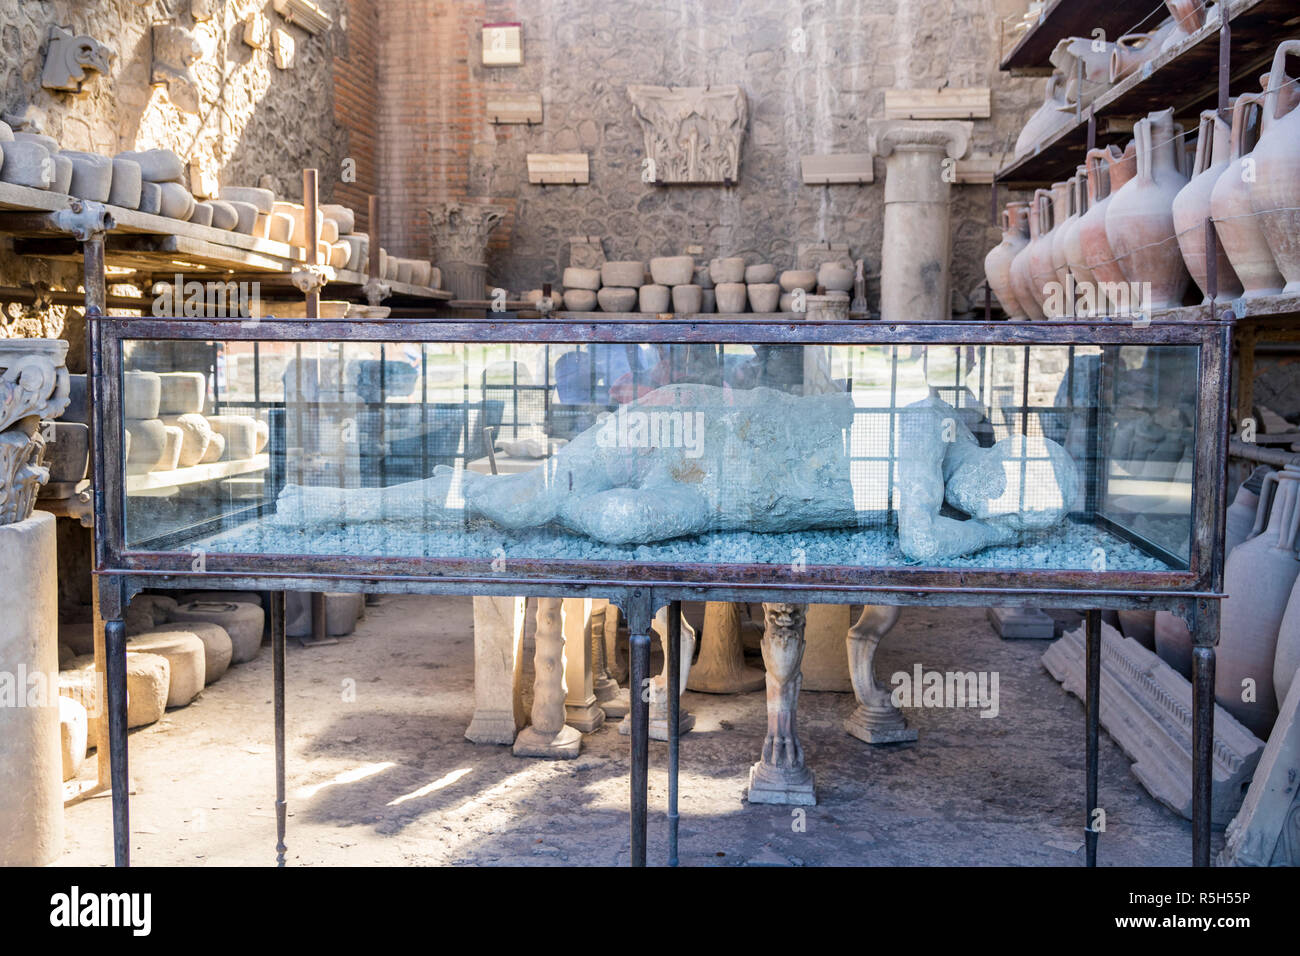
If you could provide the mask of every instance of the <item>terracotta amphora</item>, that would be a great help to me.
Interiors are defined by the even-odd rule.
[[[1098,197],[1083,216],[1077,233],[1085,266],[1091,274],[1096,285],[1097,310],[1104,314],[1111,304],[1106,291],[1127,283],[1107,239],[1105,223],[1106,211],[1115,192],[1136,174],[1136,146],[1130,142],[1123,153],[1115,146],[1088,151],[1086,162],[1090,187]],[[1125,305],[1129,297],[1126,292],[1123,297]]]
[[[1062,315],[1074,315],[1074,304],[1072,298],[1068,293],[1070,286],[1066,241],[1070,231],[1077,223],[1078,211],[1076,204],[1077,184],[1077,177],[1071,176],[1063,183],[1054,185],[1053,215],[1054,223],[1052,249],[1052,263],[1056,281],[1060,289],[1060,300],[1064,305]]]
[[[1149,293],[1141,296],[1144,305],[1152,310],[1180,307],[1190,278],[1178,245],[1172,212],[1173,199],[1189,180],[1178,168],[1179,139],[1171,108],[1149,114],[1135,125],[1138,174],[1115,193],[1106,213],[1106,233],[1121,270],[1130,284],[1137,283],[1149,288]]]
[[[1035,191],[1034,205],[1031,209],[1031,216],[1037,215],[1037,238],[1034,237],[1031,225],[1031,241],[1026,251],[1026,259],[1031,293],[1046,317],[1056,317],[1047,308],[1047,298],[1051,286],[1056,280],[1052,262],[1052,191],[1041,189]]]
[[[1235,547],[1226,559],[1224,575],[1225,598],[1222,605],[1215,689],[1216,701],[1260,737],[1266,740],[1277,713],[1278,698],[1275,693],[1274,667],[1279,631],[1291,592],[1300,573],[1300,563],[1294,549],[1300,524],[1300,469],[1292,466],[1267,476],[1261,485],[1260,514],[1267,512],[1270,497],[1275,497],[1265,531]]]
[[[1018,304],[1030,320],[1042,320],[1046,318],[1041,303],[1034,293],[1030,272],[1029,254],[1032,246],[1039,236],[1039,225],[1037,195],[1035,199],[1025,204],[1025,217],[1029,232],[1029,239],[1012,258],[1009,275],[1014,294]]]
[[[1268,466],[1260,464],[1238,488],[1233,500],[1226,510],[1224,552],[1225,557],[1238,545],[1262,532],[1263,526],[1267,519],[1267,510],[1261,513],[1259,506],[1261,486],[1265,477],[1274,470]]]
[[[1074,107],[1067,102],[1064,95],[1066,79],[1059,71],[1054,73],[1049,78],[1046,85],[1044,102],[1026,122],[1019,135],[1014,150],[1014,156],[1018,158],[1031,152],[1058,130],[1073,121]]]
[[[1007,315],[1013,319],[1025,319],[1029,317],[1027,311],[1020,303],[1012,280],[1011,269],[1014,258],[1029,243],[1028,224],[1029,203],[1025,202],[1009,202],[1001,215],[1002,241],[987,254],[984,261],[985,273],[990,287]]]
[[[1172,208],[1179,244],[1185,264],[1208,303],[1209,297],[1205,225],[1210,213],[1211,195],[1219,177],[1229,165],[1231,127],[1214,109],[1201,112],[1199,131],[1191,180],[1175,197]],[[1229,299],[1240,297],[1244,290],[1220,241],[1216,240],[1217,295]]]
[[[1286,282],[1285,293],[1300,293],[1300,109],[1296,109],[1297,81],[1287,75],[1285,68],[1287,56],[1300,56],[1300,40],[1287,40],[1278,46],[1270,70],[1267,91],[1264,96],[1262,130],[1252,155],[1255,160],[1255,181],[1249,185],[1250,202],[1278,269]]]
[[[1204,0],[1164,0],[1166,8],[1169,10],[1174,26],[1161,45],[1162,52],[1178,46],[1203,27],[1208,19]]]
[[[1076,204],[1077,214],[1066,235],[1065,246],[1067,266],[1074,279],[1076,290],[1076,300],[1082,303],[1081,314],[1099,314],[1101,310],[1097,301],[1095,280],[1092,271],[1088,268],[1083,246],[1083,230],[1085,218],[1097,203],[1097,178],[1090,173],[1088,166],[1079,166],[1076,181]]]
[[[1216,182],[1211,194],[1210,210],[1221,243],[1243,288],[1245,298],[1278,294],[1285,283],[1262,231],[1251,202],[1251,177],[1257,178],[1257,166],[1247,139],[1250,128],[1248,117],[1250,108],[1262,109],[1264,95],[1247,93],[1238,96],[1233,107],[1230,138],[1230,162]]]
[[[1152,31],[1127,34],[1119,37],[1112,52],[1109,74],[1109,81],[1113,84],[1139,71],[1145,63],[1158,56],[1166,39],[1176,30],[1176,25],[1172,18],[1165,21]]]
[[[1300,667],[1300,577],[1292,590],[1279,630],[1274,664],[1273,679],[1277,701],[1285,701]]]

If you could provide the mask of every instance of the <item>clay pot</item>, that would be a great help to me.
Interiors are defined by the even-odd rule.
[[[355,213],[351,208],[338,204],[324,204],[320,207],[327,222],[332,221],[336,223],[339,236],[352,233],[355,227]],[[223,194],[222,199],[227,198]]]
[[[716,287],[701,288],[701,300],[699,312],[705,314],[717,312],[716,297]]]
[[[1263,479],[1273,470],[1266,466],[1260,465],[1238,488],[1233,501],[1226,509],[1224,555],[1229,554],[1236,546],[1261,532],[1268,512],[1261,513],[1259,507],[1259,497]],[[1260,527],[1256,528],[1257,516]]]
[[[751,311],[755,313],[770,313],[778,311],[781,292],[779,284],[775,283],[756,283],[747,285],[747,295]]]
[[[695,268],[694,273],[694,283],[705,290],[710,290],[714,288],[714,283],[711,276],[709,266],[705,265],[700,265]]]
[[[1276,698],[1280,703],[1286,700],[1300,667],[1300,577],[1292,589],[1279,629],[1273,669],[1273,680]]]
[[[1112,55],[1109,74],[1109,81],[1113,84],[1135,73],[1147,62],[1158,56],[1165,40],[1176,28],[1173,20],[1167,20],[1151,32],[1126,34],[1117,39]]]
[[[597,297],[596,292],[586,289],[565,289],[563,295],[565,309],[569,311],[584,312],[594,310],[597,304]]]
[[[688,284],[692,283],[695,269],[694,259],[690,256],[653,257],[649,262],[651,275],[655,283],[669,287]]]
[[[820,265],[817,276],[817,284],[828,292],[837,291],[848,292],[853,290],[854,273],[852,268],[837,262],[827,261]]]
[[[1286,281],[1284,293],[1300,293],[1300,109],[1296,108],[1296,81],[1287,76],[1285,68],[1287,56],[1300,56],[1300,40],[1287,40],[1277,47],[1269,74],[1269,82],[1263,103],[1264,118],[1261,134],[1253,152],[1256,169],[1255,182],[1249,184],[1250,203],[1278,269]]]
[[[602,311],[612,313],[624,313],[636,311],[638,300],[638,290],[634,288],[603,286],[597,293],[597,300]]]
[[[1127,288],[1126,281],[1106,236],[1106,211],[1116,190],[1123,187],[1136,173],[1136,146],[1131,141],[1123,152],[1113,146],[1102,149],[1094,149],[1087,154],[1086,163],[1089,187],[1097,197],[1080,220],[1077,236],[1086,269],[1091,273],[1094,284],[1096,304],[1099,313],[1105,313],[1113,306],[1124,309],[1128,307],[1128,292],[1123,293],[1123,302],[1110,302],[1108,292],[1119,286]]]
[[[1210,209],[1219,239],[1244,290],[1243,297],[1249,298],[1280,293],[1285,283],[1261,227],[1261,220],[1255,216],[1251,198],[1251,184],[1246,181],[1245,169],[1256,164],[1246,144],[1248,126],[1245,113],[1251,106],[1262,108],[1264,96],[1247,93],[1237,97],[1233,109],[1230,137],[1230,162],[1217,180],[1211,193]]]
[[[1155,650],[1155,611],[1124,609],[1117,612],[1120,623],[1120,630],[1125,637],[1135,640],[1144,647],[1150,650]]]
[[[1070,37],[1059,41],[1049,57],[1050,62],[1065,78],[1064,100],[1072,106],[1081,102],[1086,106],[1109,86],[1109,69],[1114,43],[1098,42],[1091,38]]]
[[[1223,587],[1227,596],[1223,601],[1216,675],[1216,701],[1260,737],[1266,739],[1278,710],[1273,677],[1279,629],[1300,569],[1295,552],[1296,537],[1300,527],[1300,468],[1291,467],[1266,476],[1261,487],[1260,512],[1264,511],[1274,496],[1267,526],[1263,533],[1238,545],[1226,558]],[[1254,682],[1255,700],[1243,701],[1243,681]]]
[[[1012,319],[1025,319],[1029,317],[1027,312],[1020,304],[1012,282],[1011,269],[1014,258],[1028,243],[1028,202],[1013,202],[1007,204],[1001,215],[1002,242],[989,251],[984,260],[985,274],[990,287],[1004,311]]]
[[[1075,310],[1073,296],[1069,294],[1070,286],[1067,250],[1067,238],[1077,225],[1079,212],[1075,201],[1078,188],[1078,175],[1053,186],[1053,217],[1055,225],[1053,229],[1051,250],[1053,271],[1060,288],[1064,315],[1073,315]]]
[[[710,263],[710,275],[715,286],[724,283],[744,283],[745,263],[744,258],[736,257],[712,259]]]
[[[691,283],[672,286],[671,292],[672,310],[677,313],[690,314],[702,312],[703,296],[703,290],[698,286]]]
[[[1205,221],[1210,214],[1210,200],[1217,180],[1229,164],[1231,147],[1230,140],[1231,126],[1220,117],[1217,110],[1202,111],[1191,180],[1175,197],[1172,207],[1174,222],[1184,262],[1208,304],[1209,300]],[[1244,290],[1220,241],[1216,240],[1216,267],[1218,294],[1225,298],[1238,298]]]
[[[771,283],[776,281],[777,272],[775,266],[770,264],[757,264],[746,267],[744,281],[749,285]]]
[[[806,311],[805,318],[810,321],[827,321],[848,320],[850,300],[848,292],[829,292],[824,295],[807,295],[806,300]]]
[[[1204,0],[1163,0],[1171,15],[1174,26],[1161,45],[1162,52],[1172,49],[1185,41],[1194,33],[1203,28],[1208,18]]]
[[[1053,204],[1053,192],[1045,189],[1035,191],[1034,205],[1031,209],[1031,217],[1036,211],[1037,233],[1031,225],[1031,240],[1025,252],[1031,294],[1042,312],[1048,317],[1060,316],[1059,310],[1047,308],[1047,300],[1051,284],[1057,281],[1052,260],[1053,230],[1052,212]]]
[[[644,284],[645,264],[640,261],[609,261],[601,264],[600,277],[602,286],[611,286],[632,289],[640,288]]]
[[[799,289],[810,292],[815,290],[817,282],[817,274],[811,270],[787,270],[780,273],[779,283],[782,290],[789,293]]]
[[[1106,236],[1129,283],[1149,284],[1150,292],[1146,306],[1154,310],[1180,307],[1190,278],[1178,245],[1172,212],[1173,199],[1188,181],[1177,166],[1177,139],[1172,108],[1150,114],[1135,125],[1138,174],[1115,194],[1106,212]]]
[[[747,296],[747,288],[743,282],[724,282],[717,282],[714,290],[716,298],[716,305],[718,313],[740,313],[745,311]],[[718,273],[714,274],[715,281]],[[743,275],[743,268],[739,273]]]
[[[1192,647],[1191,634],[1182,618],[1168,611],[1155,611],[1154,640],[1156,653],[1163,661],[1190,680],[1192,673]]]
[[[1073,121],[1073,109],[1065,99],[1066,78],[1058,71],[1048,78],[1045,90],[1044,101],[1025,123],[1015,145],[1014,154],[1017,159],[1028,153],[1062,127]]]
[[[562,283],[565,289],[597,291],[601,286],[601,275],[599,270],[574,267],[569,267],[564,270],[562,277]]]
[[[639,292],[639,311],[645,313],[661,313],[669,311],[671,292],[668,286],[656,283],[641,285]]]

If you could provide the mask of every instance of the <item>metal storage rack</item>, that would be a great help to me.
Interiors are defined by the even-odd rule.
[[[233,322],[162,319],[125,320],[92,313],[91,361],[101,400],[95,407],[96,566],[105,621],[116,863],[129,863],[124,609],[130,597],[144,588],[226,588],[271,590],[278,861],[285,854],[284,589],[443,594],[544,595],[589,593],[607,597],[623,610],[629,622],[633,685],[649,674],[650,624],[657,606],[689,600],[973,606],[1031,600],[1041,606],[1088,609],[1085,822],[1097,806],[1101,608],[1163,608],[1182,615],[1194,634],[1193,863],[1209,865],[1215,651],[1222,594],[1222,540],[1225,503],[1220,473],[1227,442],[1227,358],[1231,323],[1212,319],[1153,323],[1146,327],[1106,320],[1028,323],[932,323],[796,322],[787,315],[758,315],[732,321],[688,314],[653,322],[560,312],[552,321],[431,319],[381,323],[269,320],[250,331]],[[207,554],[204,571],[193,571],[189,551],[135,551],[126,546],[122,475],[112,467],[120,452],[121,342],[127,338],[296,341],[490,343],[632,343],[792,345],[1178,345],[1199,347],[1190,557],[1185,571],[1032,570],[825,566],[802,569],[760,564],[654,564],[649,562],[522,559],[499,572],[488,559],[306,555]],[[634,694],[629,817],[633,864],[646,863],[649,703]],[[669,863],[677,862],[678,700],[670,693]],[[677,640],[669,633],[669,687],[676,689]],[[1085,824],[1087,862],[1095,865],[1098,831]]]

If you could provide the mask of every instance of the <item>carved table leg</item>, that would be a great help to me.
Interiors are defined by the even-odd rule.
[[[513,747],[514,756],[521,756],[567,759],[577,757],[581,748],[581,732],[565,724],[565,671],[564,638],[562,630],[562,598],[539,598],[538,603],[536,637],[534,699],[530,725],[518,734]]]
[[[665,741],[669,739],[667,678],[668,664],[668,607],[659,609],[654,618],[653,627],[665,649],[663,669],[651,684],[649,737],[654,740]],[[694,653],[696,638],[694,628],[681,616],[680,638],[681,670],[678,690],[679,694],[687,688],[691,669],[690,663]],[[679,734],[685,734],[693,728],[696,718],[691,714],[681,709]],[[632,729],[630,715],[619,724],[619,734],[628,735]]]
[[[874,670],[874,660],[880,641],[899,619],[899,607],[866,605],[858,620],[848,632],[847,643],[853,685],[858,707],[843,725],[849,734],[863,741],[874,744],[916,741],[918,731],[908,728],[901,712],[892,702],[890,690],[878,683]]]
[[[691,671],[687,687],[692,691],[723,694],[744,693],[759,689],[765,685],[765,676],[762,670],[745,665],[740,628],[740,606],[731,602],[707,602],[705,610],[700,656]]]
[[[767,730],[761,760],[751,767],[747,798],[750,803],[816,805],[813,773],[806,765],[803,751],[797,735],[797,704],[801,681],[800,669],[804,647],[805,606],[796,604],[768,603],[764,605],[766,627],[762,644],[763,657],[766,666]]]
[[[475,700],[474,714],[465,737],[475,743],[513,744],[518,730],[525,722],[519,691],[519,683],[526,602],[524,597],[474,596],[473,601],[474,620]]]
[[[591,626],[592,602],[590,598],[565,598],[562,604],[562,624],[565,646],[567,694],[565,700],[566,723],[584,733],[592,733],[604,725],[606,715],[599,705],[593,691]]]
[[[611,619],[615,642],[617,637],[618,619],[618,609],[606,600],[595,600],[593,606],[590,628],[593,660],[593,692],[599,705],[608,719],[627,716],[630,708],[627,697],[627,691],[621,688],[610,672],[607,636]]]

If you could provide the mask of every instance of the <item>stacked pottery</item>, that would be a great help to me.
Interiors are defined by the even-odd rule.
[[[1029,239],[1015,255],[1011,263],[1010,276],[1016,300],[1031,320],[1042,320],[1046,318],[1040,298],[1036,293],[1032,277],[1031,253],[1040,236],[1040,198],[1037,192],[1034,199],[1027,204],[1026,215],[1029,232]]]
[[[1106,213],[1107,238],[1129,283],[1149,287],[1149,296],[1143,296],[1147,307],[1155,310],[1180,307],[1190,278],[1178,245],[1172,212],[1172,201],[1189,180],[1178,168],[1179,137],[1176,133],[1172,108],[1150,114],[1136,124],[1137,175],[1115,194]]]
[[[1172,207],[1174,222],[1183,259],[1193,279],[1204,294],[1206,303],[1211,300],[1208,279],[1205,223],[1210,214],[1211,196],[1218,179],[1229,165],[1231,128],[1215,110],[1202,111],[1191,180],[1175,197]],[[1220,241],[1216,240],[1216,276],[1218,294],[1227,298],[1235,298],[1243,294],[1242,286]]]
[[[1284,68],[1287,56],[1300,56],[1300,40],[1288,40],[1279,45],[1273,59],[1263,105],[1264,115],[1263,128],[1254,151],[1256,179],[1249,187],[1250,203],[1275,262],[1286,283],[1284,292],[1300,293],[1300,108],[1296,107],[1296,82],[1287,76]]]
[[[1011,272],[1013,261],[1018,253],[1028,245],[1028,202],[1010,202],[1001,214],[1002,242],[989,251],[984,260],[985,273],[990,287],[1004,311],[1010,318],[1021,320],[1029,318],[1027,310],[1020,304],[1013,282]]]
[[[1268,523],[1263,533],[1238,545],[1227,557],[1224,574],[1225,598],[1223,602],[1215,689],[1216,701],[1260,737],[1266,739],[1278,711],[1274,682],[1274,667],[1280,626],[1300,570],[1295,550],[1296,538],[1300,525],[1300,467],[1288,466],[1284,471],[1272,473],[1263,480],[1260,498],[1260,514],[1267,509],[1272,489],[1274,498]]]
[[[638,311],[639,291],[644,284],[645,264],[640,261],[607,261],[600,266],[601,286],[597,293],[597,300],[603,312],[629,312]],[[667,306],[667,290],[665,286],[661,304],[657,299],[651,304]]]
[[[1257,164],[1246,145],[1247,128],[1246,111],[1250,106],[1261,106],[1264,98],[1258,94],[1244,94],[1237,97],[1232,113],[1229,165],[1219,177],[1211,194],[1210,210],[1220,240],[1244,290],[1243,295],[1247,299],[1281,292],[1284,281],[1252,206],[1250,177],[1257,172]],[[1266,116],[1261,126],[1267,131],[1269,124]]]
[[[1089,166],[1080,166],[1076,180],[1076,215],[1066,235],[1064,242],[1067,268],[1074,278],[1077,290],[1076,297],[1082,294],[1084,303],[1083,314],[1093,314],[1098,311],[1095,293],[1095,278],[1086,263],[1083,246],[1083,229],[1086,216],[1092,211],[1097,202],[1097,178],[1090,173]]]
[[[1104,314],[1110,305],[1120,304],[1108,302],[1107,289],[1125,285],[1126,281],[1117,261],[1106,234],[1106,212],[1115,193],[1136,174],[1136,147],[1131,141],[1123,152],[1114,146],[1089,151],[1086,158],[1089,182],[1098,198],[1081,219],[1078,235],[1085,267],[1091,274],[1096,285],[1096,309]]]
[[[1135,73],[1147,62],[1158,56],[1165,41],[1177,27],[1172,19],[1165,21],[1153,31],[1145,33],[1135,33],[1123,35],[1116,41],[1111,60],[1109,78],[1113,84]]]
[[[1172,49],[1185,41],[1192,35],[1204,27],[1207,19],[1205,0],[1165,0],[1165,5],[1171,15],[1174,28],[1161,44],[1161,52]]]
[[[1061,187],[1058,197],[1054,197],[1054,223],[1052,249],[1053,272],[1060,289],[1058,299],[1062,304],[1062,315],[1073,315],[1074,311],[1073,297],[1067,293],[1070,288],[1068,258],[1066,249],[1069,233],[1077,225],[1079,212],[1076,202],[1078,179],[1076,174],[1057,186]]]
[[[1066,79],[1062,73],[1058,71],[1051,75],[1047,82],[1044,101],[1022,128],[1014,148],[1014,154],[1017,158],[1030,152],[1052,134],[1071,121],[1073,112],[1066,101],[1065,94]]]
[[[1056,279],[1052,260],[1053,230],[1053,191],[1040,189],[1035,191],[1035,206],[1037,210],[1038,230],[1036,238],[1031,230],[1031,240],[1026,252],[1031,293],[1046,317],[1057,317],[1060,312],[1048,309],[1047,302],[1050,286]]]

